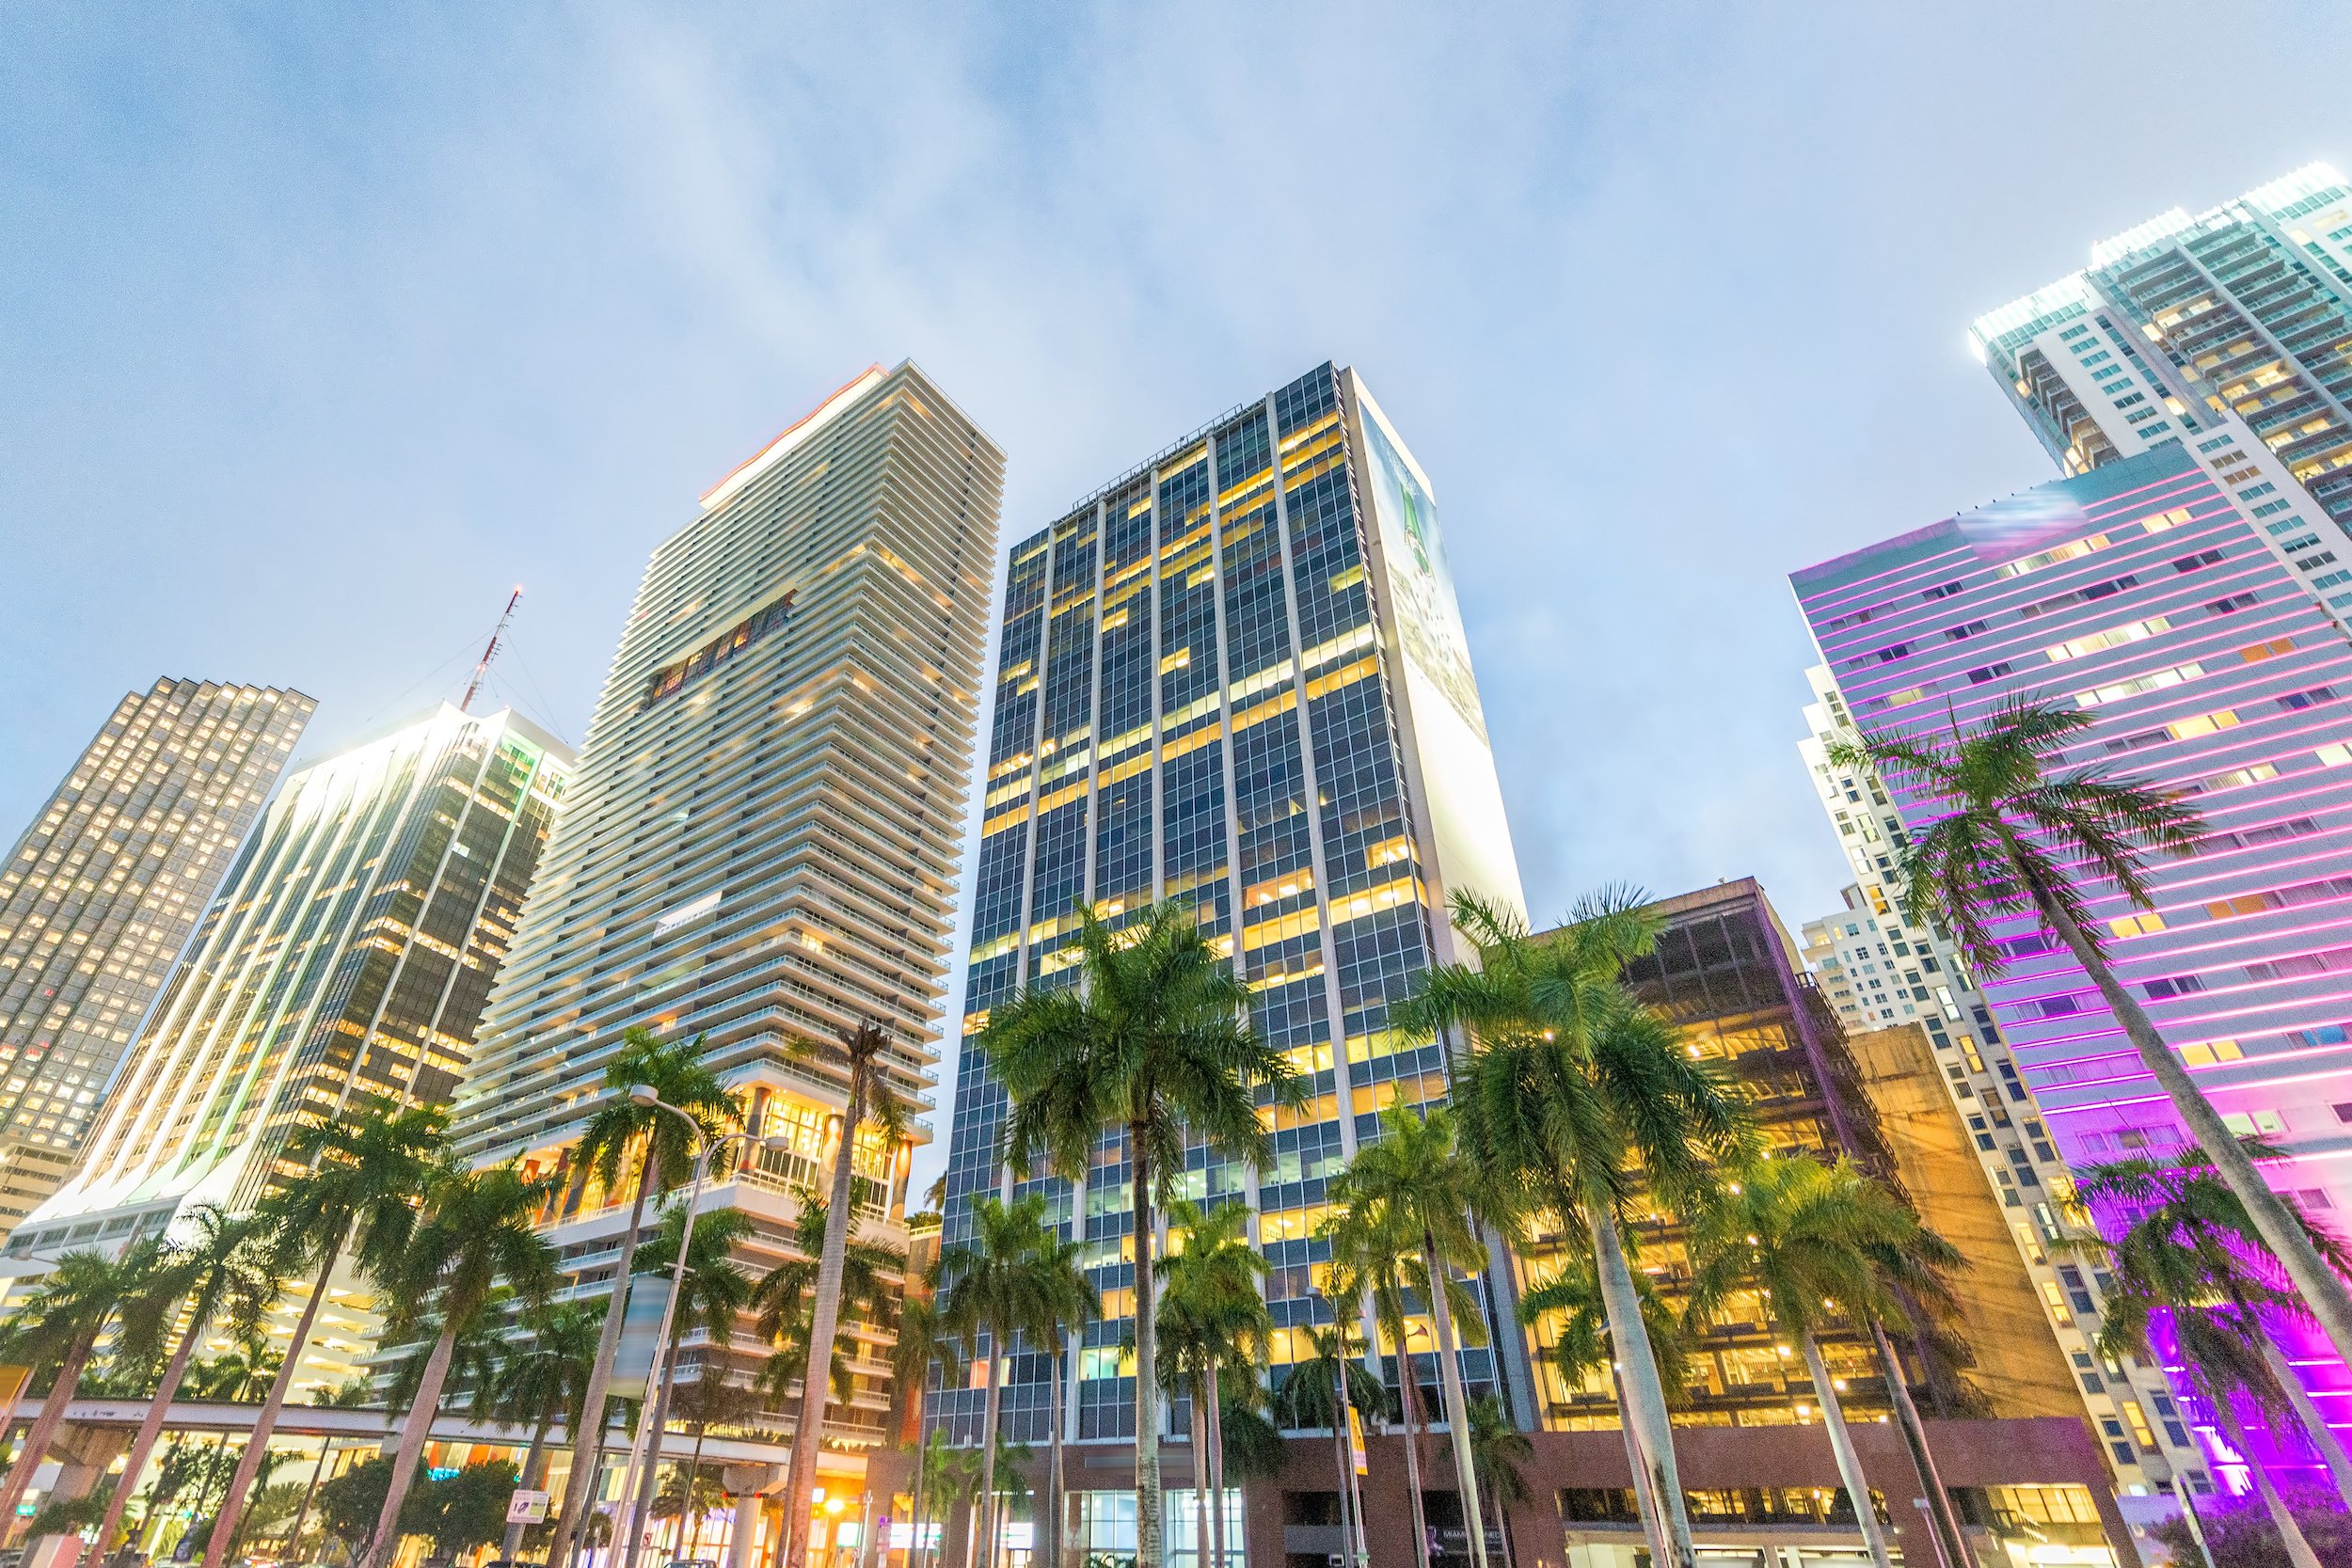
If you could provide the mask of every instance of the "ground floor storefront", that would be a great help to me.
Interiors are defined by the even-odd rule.
[[[1936,1461],[1980,1568],[2137,1568],[2161,1560],[2144,1528],[2171,1511],[2166,1498],[2117,1498],[2096,1445],[2080,1421],[2054,1418],[1928,1422]],[[1680,1429],[1676,1446],[1701,1562],[1718,1568],[1867,1568],[1867,1560],[1821,1427]],[[1280,1473],[1227,1494],[1225,1568],[1344,1568],[1353,1536],[1374,1568],[1413,1568],[1414,1513],[1402,1438],[1391,1434],[1368,1440],[1365,1468],[1343,1496],[1340,1455],[1328,1436],[1291,1438]],[[1528,1433],[1531,1450],[1518,1466],[1526,1494],[1509,1507],[1486,1509],[1484,1541],[1491,1568],[1644,1568],[1650,1558],[1635,1508],[1622,1434],[1609,1431]],[[1136,1547],[1131,1447],[1089,1442],[1065,1450],[1064,1568],[1132,1564]],[[1907,1568],[1944,1568],[1910,1454],[1891,1427],[1858,1428],[1855,1440],[1891,1544]],[[1471,1541],[1441,1434],[1423,1441],[1421,1526],[1431,1533],[1435,1568],[1471,1568]],[[1213,1553],[1204,1551],[1188,1448],[1173,1443],[1162,1449],[1166,1568],[1212,1568]],[[969,1512],[960,1506],[925,1541],[911,1568],[993,1568],[971,1548]],[[993,1568],[1045,1568],[1026,1498],[1009,1509]],[[913,1531],[899,1530],[891,1564],[907,1565]],[[1042,1486],[1043,1454],[1029,1465],[1023,1485]]]

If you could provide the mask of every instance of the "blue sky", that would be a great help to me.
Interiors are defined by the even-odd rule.
[[[454,692],[511,583],[529,587],[500,688],[577,741],[645,557],[707,484],[863,364],[914,356],[1008,449],[1008,541],[1176,435],[1327,357],[1359,366],[1436,483],[1531,902],[1540,916],[1608,879],[1670,890],[1757,874],[1791,925],[1834,904],[1842,868],[1793,752],[1809,650],[1784,580],[1794,567],[2051,477],[2049,464],[1963,346],[1968,318],[2080,264],[2090,242],[2173,205],[2209,206],[2308,159],[2352,160],[2341,89],[2352,9],[2210,6],[2076,5],[1857,6],[1227,7],[8,7],[0,16],[0,830],[17,831],[118,696],[165,674],[294,684],[323,700],[307,752]]]

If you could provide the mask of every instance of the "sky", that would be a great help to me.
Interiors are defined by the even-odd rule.
[[[1326,359],[1357,366],[1434,482],[1531,907],[1540,919],[1608,881],[1668,892],[1754,874],[1791,926],[1836,906],[1843,863],[1794,752],[1811,650],[1785,582],[1789,570],[2054,477],[2051,465],[1964,343],[1970,318],[2083,264],[2090,243],[2175,205],[2200,211],[2313,158],[2352,164],[2341,82],[2352,7],[2271,3],[2233,13],[2217,85],[2215,11],[2191,4],[1763,5],[634,7],[149,7],[15,4],[0,9],[0,834],[27,822],[116,701],[165,675],[294,686],[321,700],[306,755],[455,695],[513,584],[527,591],[492,689],[577,743],[649,550],[692,516],[698,493],[866,363],[914,357],[1007,450],[1006,544],[1169,441]]]

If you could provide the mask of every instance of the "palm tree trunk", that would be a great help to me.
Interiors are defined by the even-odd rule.
[[[803,1568],[808,1548],[818,1451],[830,1387],[833,1343],[836,1334],[850,1223],[855,1137],[865,1115],[868,1066],[853,1062],[839,1141],[830,1184],[830,1207],[813,1304],[801,1413],[796,1425],[787,1477],[784,1568]]]
[[[654,1398],[652,1416],[646,1434],[646,1450],[638,1481],[638,1496],[632,1508],[628,1499],[622,1499],[622,1508],[628,1515],[629,1533],[616,1560],[625,1568],[630,1568],[636,1560],[655,1497],[678,1351],[677,1340],[684,1336],[685,1325],[681,1323],[675,1327],[667,1353],[660,1356],[661,1384]]]
[[[916,1459],[911,1491],[911,1533],[907,1558],[907,1568],[918,1568],[923,1546],[928,1477],[928,1449],[922,1439],[921,1426],[918,1419]]]
[[[555,1414],[554,1402],[550,1401],[542,1410],[537,1419],[517,1483],[520,1489],[538,1490],[548,1460],[547,1437]],[[506,1527],[501,1548],[501,1558],[511,1561],[517,1557],[526,1526],[516,1521]]]
[[[157,1446],[169,1407],[183,1382],[198,1340],[198,1324],[191,1323],[166,1364],[157,1391],[129,1449],[122,1474],[97,1535],[99,1552],[105,1553],[123,1519],[133,1489]]]
[[[1224,1568],[1226,1560],[1224,1465],[1220,1369],[1216,1362],[1211,1361],[1208,1374],[1208,1394],[1210,1409],[1207,1420],[1211,1489],[1212,1562],[1218,1568]]]
[[[1202,1380],[1195,1378],[1191,1391],[1190,1433],[1196,1530],[1195,1568],[1209,1568],[1211,1530],[1208,1445],[1203,1412],[1205,1389]]]
[[[1469,1413],[1448,1299],[1449,1273],[1437,1246],[1433,1232],[1424,1227],[1422,1242],[1432,1297],[1433,1317],[1438,1338],[1441,1388],[1464,1518],[1468,1521],[1472,1568],[1487,1568],[1481,1508],[1470,1440]]]
[[[1334,1367],[1338,1382],[1332,1430],[1338,1473],[1341,1523],[1348,1568],[1356,1568],[1356,1540],[1353,1522],[1353,1459],[1348,1422],[1348,1406],[1345,1388],[1345,1361],[1343,1355]]]
[[[301,1532],[324,1478],[324,1473],[334,1449],[334,1438],[322,1437],[320,1456],[306,1490],[304,1498],[286,1535],[288,1554],[298,1558]],[[102,1553],[104,1549],[105,1536],[100,1538]],[[131,1479],[130,1471],[125,1471],[125,1485]]]
[[[1141,1123],[1129,1128],[1134,1270],[1136,1292],[1136,1480],[1137,1509],[1137,1568],[1160,1568],[1163,1560],[1158,1428],[1159,1407],[1156,1376],[1156,1289],[1152,1272],[1152,1207],[1150,1192],[1150,1162]]]
[[[2272,1340],[2265,1337],[2261,1346],[2266,1364],[2328,1470],[2340,1498],[2352,1510],[2352,1455],[2348,1455],[2342,1440],[2330,1430],[2293,1367]]]
[[[1926,1435],[1924,1426],[1899,1360],[1883,1325],[1874,1319],[1869,1326],[1898,1422],[1910,1451],[1929,1506],[1931,1534],[1947,1568],[1977,1568],[1941,1478]]]
[[[612,1369],[620,1339],[632,1281],[633,1258],[649,1188],[659,1185],[654,1151],[650,1140],[639,1165],[639,1177],[596,1352],[583,1402],[579,1430],[570,1433],[573,1457],[547,1560],[548,1568],[566,1568],[583,1511],[589,1506],[592,1485],[601,1465],[606,1406]]]
[[[202,1568],[222,1568],[230,1551],[245,1497],[256,1476],[329,1287],[329,1281],[349,1238],[348,1225],[325,1256],[312,1291],[296,1323],[268,1393],[255,1418],[254,1426],[223,1495],[205,1550]]]
[[[1006,1337],[1001,1325],[992,1325],[988,1370],[989,1383],[984,1402],[980,1493],[976,1504],[974,1537],[967,1544],[967,1563],[976,1568],[994,1568],[999,1532],[996,1523],[994,1481],[998,1445],[997,1433],[1001,1414],[1001,1393],[1004,1383]]]
[[[17,1507],[56,1434],[93,1346],[95,1336],[77,1339],[58,1368],[50,1391],[33,1423],[23,1450],[0,1485],[0,1518],[8,1534],[13,1535]]]
[[[2320,1561],[2265,1466],[2252,1454],[2228,1392],[2218,1392],[2209,1396],[2217,1422],[2232,1447],[2245,1461],[2274,1525],[2281,1538],[2292,1568],[2323,1568]]]
[[[1430,1556],[1420,1458],[1421,1438],[1417,1383],[1406,1337],[1406,1325],[1400,1322],[1396,1326],[1400,1406],[1406,1451],[1411,1526],[1414,1534],[1413,1561],[1417,1568],[1429,1568]]]
[[[1657,1535],[1664,1552],[1664,1568],[1695,1568],[1694,1548],[1673,1442],[1671,1418],[1615,1218],[1604,1200],[1586,1204],[1588,1227],[1594,1243],[1597,1272],[1615,1359],[1620,1367],[1626,1405],[1623,1411],[1645,1462],[1644,1476],[1659,1518]]]
[[[456,1339],[457,1323],[446,1322],[427,1362],[405,1419],[389,1482],[372,1542],[367,1568],[382,1568],[396,1551],[400,1539],[398,1520],[436,1417]]]
[[[2137,1052],[2218,1175],[2246,1210],[2265,1243],[2280,1260],[2339,1356],[2352,1364],[2352,1291],[2321,1256],[2292,1208],[2271,1187],[2135,997],[2066,910],[2042,888],[2034,887],[2034,899],[2043,920],[2058,933],[2096,985]],[[2023,877],[2013,832],[2004,825],[2000,831]]]
[[[1621,1368],[1613,1355],[1612,1380],[1620,1419],[1620,1429],[1631,1473],[1636,1509],[1654,1564],[1668,1561],[1660,1528],[1661,1515],[1652,1487],[1648,1465],[1643,1455],[1641,1445],[1630,1414],[1629,1399]]]
[[[1063,1512],[1065,1506],[1063,1380],[1066,1368],[1066,1349],[1060,1350],[1051,1359],[1052,1385],[1049,1396],[1049,1464],[1047,1480],[1050,1506],[1044,1514],[1043,1556],[1037,1560],[1046,1568],[1062,1568]]]
[[[701,1461],[707,1426],[707,1403],[700,1405],[705,1418],[697,1423],[695,1441],[691,1456],[684,1496],[690,1510],[694,1506]],[[698,1550],[703,1515],[696,1512],[692,1516],[695,1523],[691,1545]],[[691,1550],[683,1554],[691,1559],[697,1555],[697,1551]]]
[[[1873,1505],[1867,1482],[1851,1441],[1833,1381],[1814,1337],[1807,1331],[1797,1336],[1821,1409],[1839,1473],[1852,1505],[1865,1544],[1876,1568],[1893,1568],[1887,1544]]]

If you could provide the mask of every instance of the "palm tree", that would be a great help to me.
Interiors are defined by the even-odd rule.
[[[1220,1376],[1227,1365],[1262,1366],[1273,1326],[1259,1283],[1268,1264],[1248,1243],[1248,1206],[1228,1201],[1207,1210],[1186,1199],[1170,1208],[1171,1254],[1158,1262],[1164,1386],[1172,1399],[1180,1390],[1191,1396],[1198,1537],[1211,1568],[1223,1568],[1225,1558],[1221,1442],[1227,1408]]]
[[[988,1385],[982,1426],[983,1451],[977,1520],[972,1544],[979,1568],[993,1568],[998,1529],[995,1504],[996,1460],[1005,1370],[1016,1337],[1025,1335],[1038,1347],[1059,1342],[1074,1298],[1094,1309],[1094,1292],[1076,1264],[1074,1252],[1047,1223],[1045,1197],[1033,1195],[1009,1203],[984,1197],[973,1202],[974,1240],[943,1251],[941,1319],[961,1337],[967,1354],[977,1358],[983,1334],[988,1338]]]
[[[939,1262],[935,1256],[918,1277],[907,1280],[891,1353],[893,1432],[901,1432],[909,1406],[920,1407],[933,1363],[942,1364],[949,1380],[961,1375],[960,1343],[941,1309]],[[909,1549],[909,1564],[914,1564],[920,1552],[928,1488],[934,1473],[930,1456],[934,1446],[946,1443],[945,1432],[934,1431],[927,1442],[918,1418],[910,1511],[915,1533]]]
[[[1549,1357],[1567,1389],[1583,1387],[1601,1371],[1608,1371],[1638,1505],[1655,1560],[1667,1558],[1656,1529],[1661,1518],[1633,1424],[1623,1417],[1629,1405],[1621,1359],[1613,1348],[1606,1298],[1591,1259],[1570,1255],[1546,1280],[1522,1293],[1518,1310],[1523,1323],[1532,1326],[1557,1313],[1558,1321]],[[1657,1288],[1653,1276],[1642,1272],[1633,1275],[1640,1322],[1662,1395],[1670,1406],[1681,1402],[1688,1381],[1692,1350],[1682,1319]]]
[[[1386,1400],[1386,1388],[1365,1365],[1351,1307],[1326,1297],[1334,1318],[1329,1325],[1308,1329],[1312,1354],[1294,1365],[1277,1391],[1273,1404],[1277,1420],[1288,1428],[1327,1428],[1332,1434],[1342,1506],[1343,1528],[1352,1563],[1362,1534],[1356,1526],[1361,1512],[1355,1473],[1353,1419],[1357,1411],[1382,1408]]]
[[[1060,1568],[1067,1493],[1064,1461],[1064,1422],[1063,1397],[1069,1341],[1101,1315],[1101,1299],[1084,1266],[1085,1245],[1074,1237],[1064,1240],[1058,1227],[1051,1227],[1036,1260],[1037,1274],[1048,1318],[1038,1326],[1050,1348],[1049,1441],[1043,1563],[1048,1568]]]
[[[1419,1231],[1419,1253],[1412,1282],[1433,1314],[1443,1402],[1464,1515],[1470,1522],[1472,1568],[1486,1568],[1484,1537],[1474,1522],[1483,1517],[1470,1440],[1470,1408],[1461,1374],[1454,1309],[1458,1296],[1466,1307],[1462,1328],[1473,1345],[1486,1342],[1485,1319],[1474,1295],[1457,1291],[1451,1272],[1482,1273],[1487,1261],[1475,1224],[1504,1206],[1485,1203],[1478,1171],[1459,1149],[1452,1114],[1440,1105],[1423,1116],[1400,1101],[1383,1110],[1379,1140],[1362,1146],[1326,1194],[1334,1207],[1391,1207],[1407,1229]]]
[[[1708,1063],[1687,1055],[1671,1022],[1638,1001],[1623,979],[1624,966],[1654,946],[1660,924],[1632,889],[1613,889],[1582,900],[1565,927],[1537,942],[1518,917],[1471,895],[1452,900],[1453,925],[1476,951],[1477,962],[1432,968],[1400,1015],[1417,1032],[1468,1031],[1471,1049],[1454,1067],[1458,1142],[1489,1195],[1508,1195],[1522,1213],[1546,1211],[1588,1243],[1623,1378],[1624,1411],[1661,1526],[1656,1535],[1671,1568],[1693,1568],[1693,1550],[1665,1398],[1649,1348],[1624,1240],[1628,1214],[1645,1182],[1653,1197],[1668,1203],[1703,1190],[1719,1164],[1746,1158],[1756,1137],[1745,1104]]]
[[[151,1458],[170,1405],[187,1374],[193,1354],[215,1320],[225,1316],[231,1332],[241,1339],[258,1335],[263,1314],[281,1291],[283,1282],[269,1267],[260,1222],[252,1216],[233,1217],[209,1203],[193,1209],[183,1221],[183,1239],[167,1241],[152,1287],[122,1314],[121,1349],[144,1358],[177,1328],[178,1335],[96,1534],[101,1551],[108,1548],[119,1529],[135,1485]]]
[[[1470,1402],[1469,1415],[1474,1465],[1479,1477],[1481,1496],[1492,1508],[1494,1521],[1504,1546],[1504,1561],[1512,1562],[1508,1510],[1532,1495],[1521,1468],[1533,1455],[1533,1442],[1511,1420],[1500,1398],[1486,1394]],[[1485,1520],[1483,1514],[1470,1516],[1471,1529],[1482,1532]]]
[[[433,1173],[448,1159],[447,1117],[440,1109],[374,1101],[294,1133],[280,1155],[281,1162],[307,1167],[265,1196],[256,1211],[269,1238],[273,1269],[285,1275],[310,1274],[313,1284],[222,1500],[203,1560],[204,1568],[222,1568],[232,1544],[244,1498],[258,1475],[336,1267],[348,1254],[367,1278],[393,1278],[414,1231],[419,1203]]]
[[[1260,1038],[1249,1022],[1251,995],[1184,903],[1171,899],[1138,911],[1116,931],[1082,905],[1077,910],[1075,985],[1031,985],[993,1012],[978,1040],[1011,1103],[1002,1144],[1006,1164],[1023,1173],[1040,1162],[1073,1182],[1087,1175],[1095,1143],[1106,1129],[1124,1132],[1127,1147],[1136,1302],[1136,1451],[1138,1562],[1158,1564],[1163,1536],[1158,1460],[1160,1416],[1152,1248],[1157,1202],[1176,1198],[1188,1140],[1204,1142],[1212,1154],[1262,1169],[1273,1156],[1273,1137],[1260,1119],[1259,1104],[1303,1104],[1307,1084],[1284,1054]]]
[[[2288,1409],[2286,1399],[2260,1351],[2262,1333],[2255,1313],[2233,1307],[2179,1304],[2171,1309],[2171,1327],[2192,1384],[2213,1413],[2217,1426],[2234,1452],[2252,1461],[2252,1451],[2235,1407],[2236,1395],[2245,1394],[2274,1422]],[[2323,1568],[2265,1465],[2254,1460],[2248,1466],[2293,1568]],[[2146,1333],[2150,1313],[2127,1313],[2110,1316],[2103,1325],[2096,1344],[2103,1354],[2127,1353],[2150,1358],[2153,1353]]]
[[[654,1088],[661,1101],[687,1113],[710,1138],[741,1117],[738,1100],[703,1063],[705,1039],[666,1042],[647,1029],[630,1027],[604,1071],[607,1097],[589,1119],[571,1156],[574,1168],[593,1175],[608,1196],[620,1191],[624,1165],[635,1155],[634,1189],[628,1224],[621,1238],[614,1282],[578,1428],[571,1433],[573,1454],[563,1502],[556,1517],[547,1561],[553,1568],[565,1568],[595,1475],[600,1469],[611,1370],[622,1330],[647,1196],[691,1170],[695,1145],[691,1128],[659,1105],[639,1105],[626,1091],[640,1084]]]
[[[1889,784],[1949,813],[1902,848],[1898,869],[1906,918],[1947,930],[1965,960],[1984,976],[2002,974],[2012,956],[1993,938],[1992,925],[2004,916],[2026,912],[2064,943],[2090,978],[2195,1142],[2245,1209],[2341,1357],[2352,1363],[2352,1287],[2310,1243],[2291,1206],[2276,1193],[2112,966],[2069,862],[2118,890],[2136,909],[2153,909],[2143,865],[2145,852],[2192,853],[2206,831],[2201,816],[2182,800],[2137,781],[2113,779],[2094,766],[2050,772],[2062,749],[2095,722],[2092,713],[2022,695],[2003,702],[1973,729],[1897,731],[1842,738],[1828,748],[1834,764],[1875,768]]]
[[[560,1416],[575,1435],[607,1304],[599,1302],[572,1302],[525,1312],[521,1318],[528,1338],[506,1342],[488,1385],[486,1412],[503,1422],[531,1425],[532,1433],[518,1484],[525,1489],[538,1489],[546,1475],[548,1433]],[[510,1524],[500,1553],[510,1561],[520,1549],[524,1524]]]
[[[21,1451],[0,1483],[0,1519],[12,1531],[18,1504],[47,1452],[98,1341],[106,1329],[151,1291],[159,1266],[160,1247],[151,1242],[128,1247],[119,1259],[92,1250],[67,1252],[0,1326],[0,1343],[10,1359],[25,1366],[53,1368],[52,1384]]]
[[[1412,1333],[1406,1282],[1412,1260],[1418,1258],[1421,1240],[1409,1214],[1387,1203],[1337,1209],[1318,1232],[1330,1248],[1332,1294],[1342,1301],[1360,1301],[1369,1294],[1376,1325],[1395,1344],[1398,1373],[1398,1402],[1402,1424],[1416,1564],[1425,1568],[1430,1555],[1422,1475],[1422,1407],[1410,1340]],[[1447,1289],[1460,1289],[1448,1275],[1444,1282]]]
[[[437,1412],[457,1340],[477,1326],[501,1283],[528,1307],[541,1306],[558,1283],[553,1249],[538,1235],[534,1223],[548,1195],[545,1182],[526,1180],[510,1165],[479,1170],[447,1167],[437,1172],[424,1196],[423,1215],[407,1254],[381,1276],[398,1307],[393,1327],[413,1327],[429,1299],[438,1321],[438,1333],[402,1432],[391,1478],[373,1536],[370,1562],[379,1568],[393,1556],[401,1540],[398,1521]]]
[[[1875,1250],[1906,1251],[1924,1228],[1909,1206],[1842,1156],[1830,1165],[1804,1156],[1759,1161],[1698,1208],[1691,1219],[1687,1244],[1694,1260],[1690,1312],[1699,1322],[1736,1295],[1756,1291],[1777,1329],[1796,1342],[1810,1375],[1841,1478],[1876,1568],[1892,1568],[1887,1545],[1818,1336],[1838,1315],[1858,1325],[1909,1325],[1903,1308],[1878,1268]]]
[[[2340,1497],[2352,1508],[2352,1462],[2264,1323],[2265,1316],[2309,1322],[2312,1309],[2287,1283],[2241,1203],[2208,1164],[2171,1165],[2138,1158],[2092,1167],[2077,1175],[2076,1195],[2083,1202],[2110,1204],[2129,1216],[2124,1233],[2113,1243],[2090,1234],[2070,1240],[2069,1247],[2103,1258],[2116,1283],[2102,1331],[2102,1346],[2109,1354],[2143,1345],[2154,1312],[2167,1309],[2178,1319],[2219,1306],[2249,1331],[2248,1344],[2263,1362],[2266,1385],[2292,1411],[2329,1472]],[[2312,1245],[2334,1269],[2352,1266],[2352,1248],[2298,1212],[2298,1219]]]
[[[883,1069],[892,1037],[882,1026],[868,1022],[839,1030],[830,1049],[803,1041],[798,1048],[803,1054],[834,1053],[846,1079],[846,1103],[835,1146],[827,1203],[828,1223],[822,1243],[809,1333],[810,1364],[830,1363],[840,1314],[846,1253],[852,1218],[854,1154],[859,1134],[869,1123],[880,1132],[885,1147],[894,1147],[906,1135],[907,1115]],[[807,1551],[818,1447],[826,1403],[823,1383],[813,1378],[804,1382],[800,1417],[795,1426],[786,1493],[783,1568],[803,1568]]]
[[[909,1552],[910,1566],[918,1563],[924,1548],[926,1502],[937,1505],[940,1515],[945,1518],[958,1502],[969,1501],[977,1478],[977,1453],[950,1444],[945,1430],[934,1430],[918,1449],[914,1503],[915,1532]]]
[[[732,1259],[733,1251],[756,1229],[750,1216],[739,1209],[727,1208],[696,1216],[671,1322],[669,1341],[659,1358],[664,1373],[648,1424],[648,1451],[643,1461],[630,1541],[639,1540],[654,1498],[673,1390],[676,1384],[678,1347],[692,1329],[702,1328],[720,1355],[706,1358],[704,1376],[724,1376],[723,1352],[731,1344],[738,1317],[752,1305],[755,1286]],[[686,1228],[687,1208],[679,1203],[666,1206],[653,1241],[639,1254],[638,1270],[648,1275],[669,1275],[673,1270]]]

